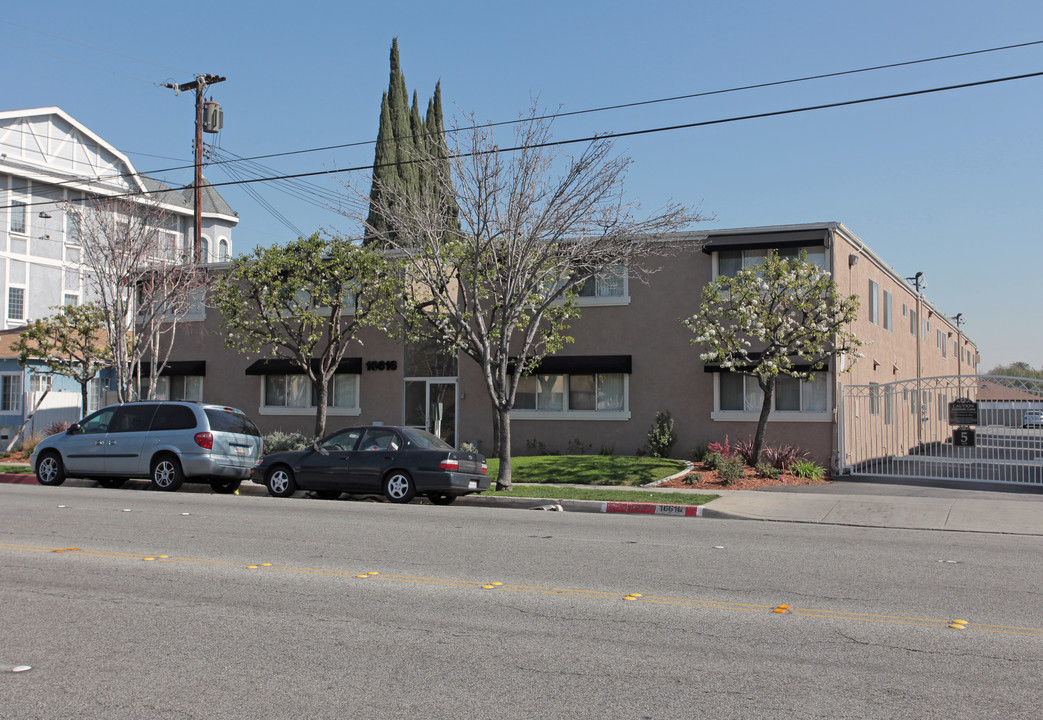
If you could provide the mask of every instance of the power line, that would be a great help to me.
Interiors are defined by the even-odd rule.
[[[447,159],[462,158],[486,154],[495,154],[591,142],[724,124],[750,120],[767,118],[918,96],[984,86],[1043,76],[1043,71],[925,89],[788,109],[638,130],[599,134],[577,138],[527,145],[497,148],[477,153],[457,153],[448,155]],[[379,166],[369,165],[357,166],[332,170],[314,171],[218,183],[210,183],[211,187],[218,187],[295,179],[369,170],[375,167],[390,167],[407,164],[415,164],[424,160],[408,160],[403,162],[387,163]],[[142,196],[172,191],[168,188],[147,191],[118,194],[106,196],[112,198]],[[50,200],[24,204],[28,206],[55,204],[55,200]]]
[[[532,120],[545,120],[676,101],[778,86],[855,74],[953,59],[1039,45],[1043,45],[1043,40],[1039,40],[912,60],[890,63],[856,69],[819,74],[795,78],[700,92],[670,97],[604,106],[567,112],[553,113],[527,119],[494,122],[482,127],[499,127]],[[375,139],[297,150],[218,160],[209,164],[211,166],[342,149],[372,145],[376,144]],[[96,177],[97,181],[137,175],[152,175],[194,168],[194,164]],[[447,135],[476,129],[476,125],[447,129]],[[56,184],[83,182],[75,179]],[[415,137],[411,135],[394,139],[398,140]]]

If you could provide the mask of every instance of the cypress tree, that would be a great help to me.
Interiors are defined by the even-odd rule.
[[[380,201],[384,195],[382,184],[394,183],[397,187],[398,177],[398,169],[395,164],[396,160],[396,150],[392,132],[388,96],[385,92],[382,97],[381,111],[372,177],[374,181],[371,187],[371,201],[368,221],[379,233],[387,230],[387,223],[383,216],[374,211],[374,205]]]
[[[443,121],[440,80],[436,85],[433,97],[429,100],[425,118],[421,119],[417,94],[414,90],[411,107],[401,66],[397,38],[393,38],[390,54],[389,87],[382,97],[380,121],[373,168],[373,182],[368,222],[378,232],[388,232],[387,220],[374,210],[377,203],[385,198],[379,184],[413,196],[426,195],[438,201],[456,222],[459,212],[452,193],[445,195],[435,171],[422,169],[426,166],[416,160],[439,158],[439,172],[450,173]]]

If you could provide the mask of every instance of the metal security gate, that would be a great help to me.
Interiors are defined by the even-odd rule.
[[[924,378],[880,384],[842,386],[840,409],[840,463],[843,472],[858,475],[899,478],[959,480],[1043,486],[1043,381],[1004,376],[967,375]]]

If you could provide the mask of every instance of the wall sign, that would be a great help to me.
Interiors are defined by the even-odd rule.
[[[959,397],[948,404],[949,420],[949,424],[955,426],[961,426],[978,425],[978,403],[964,397]]]
[[[386,361],[367,361],[365,365],[367,371],[392,371],[397,370],[398,361],[392,360]]]

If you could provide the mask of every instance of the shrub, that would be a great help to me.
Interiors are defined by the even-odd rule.
[[[526,441],[526,446],[530,455],[539,455],[543,456],[558,455],[559,453],[548,449],[546,445],[540,440],[532,439]]]
[[[702,462],[708,452],[708,445],[704,443],[693,448],[691,452],[691,457],[694,462]]]
[[[43,429],[43,433],[45,437],[59,434],[67,431],[71,424],[69,421],[59,420],[46,425]]]
[[[610,445],[602,444],[599,451],[599,455],[604,456],[615,456],[615,451],[614,446]]]
[[[702,463],[709,469],[714,470],[718,469],[723,460],[725,459],[719,451],[708,451],[703,457]]]
[[[791,445],[766,446],[762,454],[762,458],[764,462],[783,471],[789,470],[795,461],[802,459],[808,459],[808,452]]]
[[[744,463],[739,457],[733,457],[722,460],[717,469],[719,477],[725,485],[729,485],[744,476]]]
[[[587,454],[592,447],[593,446],[582,442],[579,438],[569,441],[567,445],[567,454],[572,455],[580,455]]]
[[[298,432],[285,432],[276,430],[268,434],[263,437],[264,450],[265,454],[284,451],[302,450],[306,449],[312,445],[312,439]]]
[[[756,465],[756,472],[762,477],[774,480],[779,478],[782,474],[783,470],[768,463],[763,462]]]
[[[690,472],[684,479],[684,484],[690,485],[702,482],[702,478],[701,473],[697,472]]]
[[[44,436],[35,433],[28,436],[23,439],[21,445],[21,451],[26,457],[30,456]]]
[[[729,443],[728,435],[726,435],[723,444],[719,442],[710,442],[707,447],[709,451],[718,453],[724,459],[730,458],[734,454],[734,450]]]
[[[479,447],[477,443],[467,442],[462,442],[459,449],[464,452],[467,452],[477,454],[479,453]]]
[[[648,443],[652,457],[668,457],[677,439],[677,435],[674,431],[674,424],[671,414],[667,411],[658,411],[652,427],[648,434]]]
[[[813,461],[805,459],[799,459],[791,464],[790,471],[798,477],[816,480],[822,480],[825,475],[825,469]]]
[[[746,465],[753,467],[757,465],[759,461],[759,457],[754,457],[754,443],[752,438],[748,438],[744,441],[737,441],[734,447],[734,453],[744,461]]]

